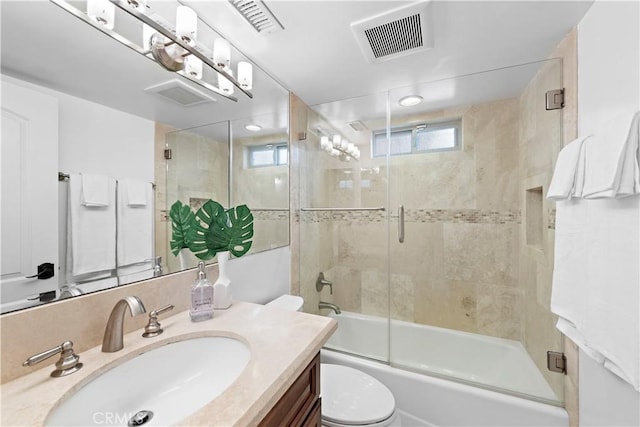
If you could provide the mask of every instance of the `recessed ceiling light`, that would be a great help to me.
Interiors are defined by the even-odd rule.
[[[414,106],[420,104],[423,100],[424,99],[420,96],[416,95],[409,95],[400,99],[398,102],[401,106],[406,107]]]
[[[254,124],[249,124],[245,126],[245,129],[250,130],[248,131],[256,132],[262,129],[261,126]]]

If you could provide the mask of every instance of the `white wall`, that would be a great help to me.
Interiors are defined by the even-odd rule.
[[[291,262],[290,247],[286,246],[230,260],[228,275],[232,283],[231,288],[233,299],[262,304],[270,301],[279,296],[290,292],[290,266]]]
[[[640,1],[623,2],[600,0],[595,2],[578,26],[578,126],[580,135],[588,134],[620,112],[640,109]],[[579,411],[580,425],[600,425],[613,426],[640,425],[640,394],[629,385],[580,352],[579,381]]]

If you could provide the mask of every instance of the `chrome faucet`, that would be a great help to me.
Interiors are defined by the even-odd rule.
[[[141,300],[135,296],[128,296],[118,301],[112,311],[106,326],[103,341],[102,352],[117,352],[123,348],[123,335],[124,317],[127,306],[128,307],[132,317],[147,312]]]
[[[341,312],[340,308],[336,305],[332,303],[320,301],[319,304],[318,308],[321,309],[329,309],[334,311],[337,315],[341,314]]]

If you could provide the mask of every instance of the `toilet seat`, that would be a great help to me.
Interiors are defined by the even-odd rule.
[[[331,364],[321,364],[322,425],[331,426],[386,426],[394,421],[396,414],[395,399],[390,390],[378,380],[363,372],[346,366]]]

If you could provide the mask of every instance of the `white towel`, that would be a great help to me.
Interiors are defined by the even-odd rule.
[[[610,121],[586,143],[585,160],[585,176],[583,192],[583,198],[621,198],[636,194],[640,191],[638,159],[638,147],[640,131],[640,112],[621,115]]]
[[[81,204],[83,181],[81,175],[71,174],[69,178],[68,205],[68,228],[67,261],[68,281],[74,281],[76,276],[89,274],[97,276],[104,276],[109,274],[109,270],[115,269],[116,263],[116,227],[115,194],[116,182],[112,179],[108,179],[108,206],[85,206]]]
[[[109,205],[110,199],[109,178],[103,175],[87,174],[81,174],[82,181],[81,196],[81,204],[84,206],[97,207]]]
[[[557,159],[552,178],[547,194],[547,198],[553,200],[563,200],[571,198],[573,194],[581,194],[584,176],[584,170],[583,165],[584,159],[583,142],[589,138],[589,135],[584,137],[580,137],[565,146],[560,152]],[[578,176],[579,169],[581,175]]]
[[[557,203],[555,247],[555,262],[551,302],[551,310],[560,317],[557,327],[575,342],[588,355],[640,391],[640,269],[638,261],[640,254],[639,236],[640,232],[640,197],[630,197],[622,199],[585,200],[577,198]]]
[[[153,231],[153,221],[154,215],[153,208],[153,203],[149,203],[144,206],[132,206],[127,203],[128,195],[127,191],[123,191],[119,185],[117,200],[117,213],[118,235],[117,253],[118,267],[145,262],[153,257],[154,238]],[[146,200],[152,201],[154,196],[151,183],[145,182],[146,196]]]
[[[73,287],[80,290],[84,294],[90,293],[115,287],[119,284],[116,277],[110,277],[108,278],[75,284],[73,284],[69,287]]]
[[[153,261],[148,261],[148,262],[121,267],[118,268],[118,277],[119,285],[123,285],[151,278],[153,277]]]
[[[148,187],[149,183],[144,181],[131,179],[123,179],[118,181],[119,191],[123,191],[126,196],[126,202],[128,206],[147,206]]]

